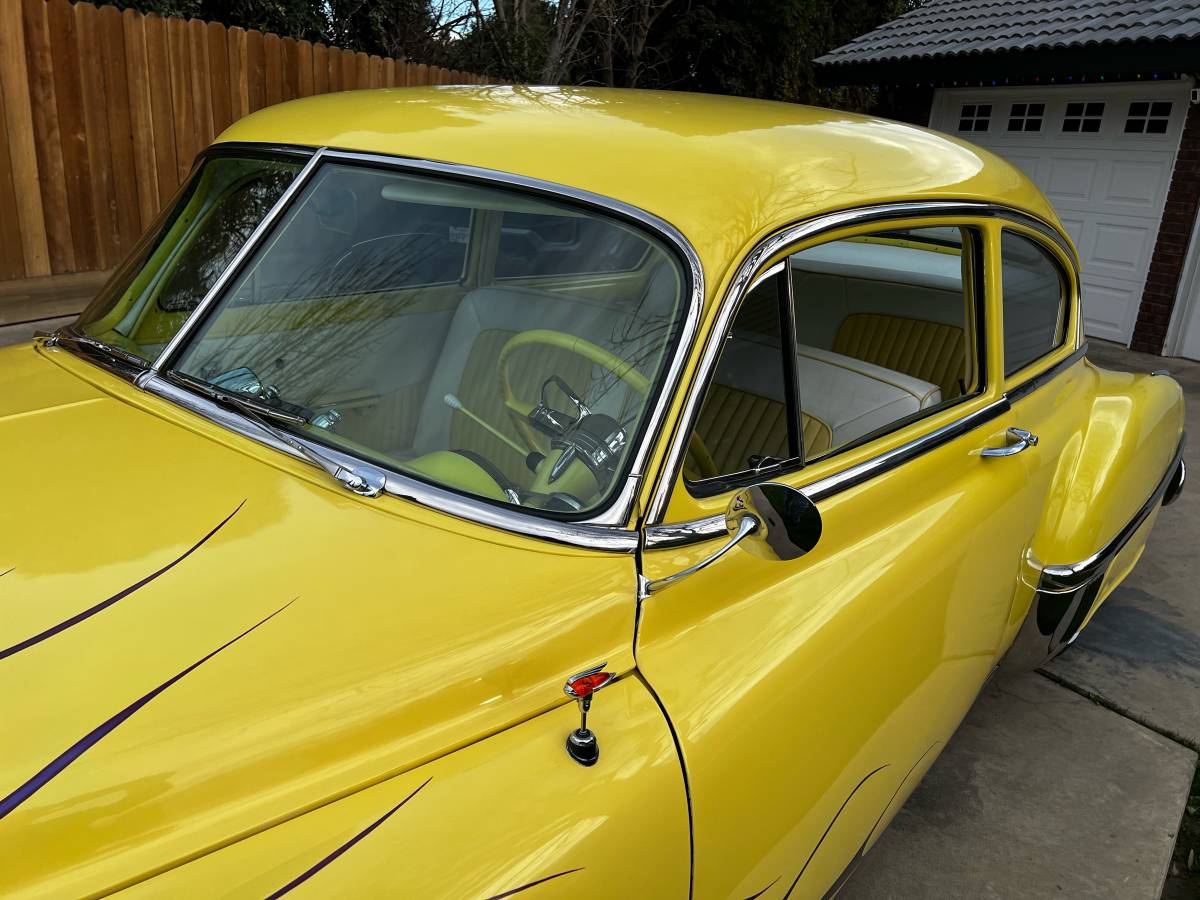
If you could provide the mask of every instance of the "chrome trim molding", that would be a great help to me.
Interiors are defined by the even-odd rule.
[[[891,450],[800,488],[801,492],[816,503],[857,486],[953,440],[1005,414],[1010,408],[1007,399],[1003,397],[972,413]],[[724,513],[710,517],[677,524],[648,526],[645,530],[644,547],[649,550],[676,547],[711,539],[726,533]]]
[[[1178,466],[1169,482],[1163,497],[1162,503],[1164,507],[1170,505],[1177,499],[1185,484],[1186,480],[1186,462],[1181,458]]]
[[[323,149],[317,149],[259,223],[210,288],[150,366],[149,371],[156,374],[169,364],[181,345],[195,329],[218,297],[235,275],[239,273],[243,263],[259,246],[295,197],[311,178],[322,158]]]
[[[637,549],[638,537],[636,532],[620,528],[559,521],[500,507],[425,483],[393,469],[383,469],[384,479],[383,492],[391,496],[409,500],[422,506],[479,524],[561,544],[619,553],[632,553]],[[185,389],[161,376],[150,376],[141,385],[146,391],[215,423],[237,434],[304,462],[308,461],[301,452],[252,425],[250,421],[235,411]],[[362,465],[362,461],[329,445],[315,443],[293,433],[294,440],[339,463],[352,466]]]
[[[648,506],[646,521],[652,529],[661,524],[685,451],[711,372],[737,309],[745,295],[760,276],[762,267],[776,255],[791,246],[834,230],[870,222],[884,223],[907,218],[939,217],[943,218],[992,217],[1024,225],[1038,231],[1060,247],[1069,260],[1078,260],[1069,242],[1050,225],[1028,214],[995,204],[964,201],[919,201],[908,203],[895,203],[830,213],[786,228],[767,237],[752,249],[739,267],[722,302],[715,324],[708,336],[690,387],[683,414],[676,426],[662,471]],[[820,498],[809,496],[815,503]]]
[[[1016,402],[1037,389],[1074,365],[1086,356],[1089,345],[1085,342],[1069,356],[1043,371],[1034,375],[1007,391],[1006,396],[1010,402]]]
[[[1186,439],[1181,439],[1176,451],[1154,491],[1134,517],[1102,548],[1084,560],[1070,565],[1050,565],[1043,567],[1039,591],[1058,593],[1077,590],[1087,583],[1103,575],[1111,561],[1121,550],[1160,502],[1165,502],[1167,493],[1183,464],[1182,456]]]

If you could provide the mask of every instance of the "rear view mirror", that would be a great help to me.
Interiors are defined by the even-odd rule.
[[[726,527],[732,537],[738,534],[743,520],[749,516],[758,522],[757,526],[748,532],[741,546],[762,559],[789,560],[798,558],[814,548],[822,535],[822,522],[820,512],[810,499],[799,490],[777,483],[766,483],[745,488],[738,492],[731,501],[726,513]]]
[[[640,579],[640,595],[644,597],[669,586],[709,566],[740,544],[755,556],[770,560],[793,560],[812,550],[821,537],[822,523],[820,512],[812,501],[799,490],[777,483],[766,483],[742,489],[733,497],[726,511],[725,522],[730,538],[723,546],[701,561],[673,575],[653,580]]]

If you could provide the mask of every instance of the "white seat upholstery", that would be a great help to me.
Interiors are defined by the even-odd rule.
[[[818,348],[799,345],[798,365],[802,412],[823,424],[830,431],[830,446],[835,449],[906,416],[941,402],[941,392],[937,385],[860,360]],[[757,340],[748,332],[727,341],[715,380],[729,388],[782,403],[781,378],[775,368],[779,363],[778,349],[767,339]],[[716,436],[705,436],[706,440],[716,441]]]
[[[832,433],[831,445],[837,448],[904,417],[941,402],[941,393],[938,386],[911,376],[826,350],[800,345],[798,363],[803,411],[825,423]]]

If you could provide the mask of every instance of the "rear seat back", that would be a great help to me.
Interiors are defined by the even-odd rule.
[[[852,313],[844,318],[834,337],[833,351],[906,374],[938,386],[944,399],[960,396],[965,373],[965,350],[963,329],[952,325],[894,315],[875,313]]]

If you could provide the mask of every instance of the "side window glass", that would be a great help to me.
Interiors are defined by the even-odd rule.
[[[1004,339],[1004,369],[1006,376],[1010,375],[1061,345],[1065,334],[1063,285],[1058,268],[1047,252],[1033,241],[1018,234],[1006,231],[1001,238]]]
[[[977,244],[972,232],[956,227],[933,227],[900,231],[885,231],[821,244],[792,255],[788,261],[794,292],[797,339],[797,371],[805,462],[810,461],[882,434],[977,392],[981,388],[978,362],[973,268]]]
[[[700,493],[714,493],[724,489],[731,476],[776,468],[798,456],[793,431],[789,426],[789,404],[783,353],[788,344],[782,337],[780,291],[786,289],[783,272],[762,282],[745,297],[728,335],[712,377],[684,460],[684,475],[689,483],[701,483]]]

